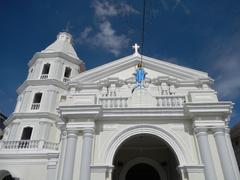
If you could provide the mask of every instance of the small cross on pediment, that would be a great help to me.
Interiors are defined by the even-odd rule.
[[[141,47],[136,43],[131,47],[135,50],[134,54],[139,54],[138,49]]]

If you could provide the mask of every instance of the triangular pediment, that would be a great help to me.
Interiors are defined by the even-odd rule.
[[[106,79],[111,78],[116,78],[124,80],[128,79],[132,77],[138,63],[142,60],[144,68],[147,73],[147,78],[153,79],[160,77],[167,77],[179,80],[180,81],[193,81],[201,79],[207,79],[209,78],[207,73],[188,68],[171,63],[162,60],[151,58],[146,56],[134,55],[128,56],[92,69],[84,72],[73,78],[70,82],[93,83]]]

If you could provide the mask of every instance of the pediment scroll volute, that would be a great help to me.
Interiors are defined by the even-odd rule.
[[[172,78],[168,77],[158,77],[154,79],[152,79],[152,84],[156,85],[159,89],[160,95],[174,95],[176,94],[176,90],[178,86],[179,88],[179,83],[177,79]]]
[[[102,80],[98,82],[98,87],[100,92],[100,96],[103,97],[114,97],[118,96],[119,92],[119,88],[121,88],[125,83],[124,81],[118,78],[108,78],[103,80]]]

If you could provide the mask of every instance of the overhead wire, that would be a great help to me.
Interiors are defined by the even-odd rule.
[[[140,63],[142,67],[143,64],[143,61],[141,60],[143,60],[144,46],[145,30],[145,21],[146,7],[146,0],[143,0],[142,16],[142,25],[141,40],[141,47],[140,51],[141,57]]]

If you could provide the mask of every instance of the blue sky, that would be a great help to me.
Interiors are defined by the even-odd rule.
[[[0,89],[0,107],[1,111],[8,115],[14,110],[16,99],[16,89],[26,78],[28,69],[27,63],[35,53],[42,50],[55,40],[59,31],[68,31],[74,36],[74,46],[79,57],[84,60],[88,69],[92,68],[130,54],[132,53],[131,45],[136,42],[141,44],[141,35],[142,1],[138,0],[121,0],[123,1],[103,0],[82,1],[76,0],[45,0],[33,1],[27,0],[23,1],[0,0],[0,31],[1,35],[0,52],[0,80],[1,84]],[[218,92],[219,100],[232,100],[235,104],[231,120],[231,127],[240,119],[240,20],[240,0],[204,0],[200,1],[186,0],[146,0],[146,16],[145,37],[143,53],[148,56],[158,58],[181,65],[207,72],[215,80],[214,87]]]

